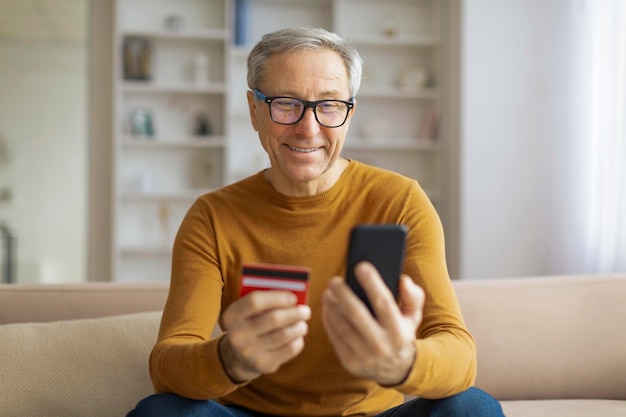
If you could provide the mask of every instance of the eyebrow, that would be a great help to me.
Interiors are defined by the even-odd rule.
[[[338,91],[336,90],[327,90],[329,91],[324,91],[317,95],[320,97],[325,97],[318,100],[323,100],[327,99],[330,100],[337,99],[336,97],[343,95]],[[283,92],[275,94],[272,96],[299,98],[304,100],[305,99],[300,96],[290,91],[286,92]],[[317,100],[313,100],[313,101],[317,101]]]

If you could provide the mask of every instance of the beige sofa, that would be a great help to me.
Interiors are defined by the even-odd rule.
[[[597,417],[626,416],[626,275],[568,277],[534,277],[516,279],[460,281],[454,283],[469,327],[478,341],[479,365],[477,385],[501,400],[507,417]],[[122,417],[140,399],[152,393],[147,366],[148,355],[157,335],[161,309],[167,295],[165,284],[86,284],[44,286],[0,285],[0,415],[6,417]]]

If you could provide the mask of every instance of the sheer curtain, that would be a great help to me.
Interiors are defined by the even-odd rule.
[[[558,176],[554,194],[556,211],[554,217],[558,232],[554,240],[554,268],[556,272],[580,273],[611,272],[626,272],[626,0],[575,0],[568,4],[568,21],[565,32],[566,56],[560,104],[564,110],[563,125],[555,155]]]

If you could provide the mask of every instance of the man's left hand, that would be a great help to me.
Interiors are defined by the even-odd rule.
[[[404,274],[399,281],[399,296],[398,304],[375,268],[370,262],[360,262],[355,269],[355,274],[359,283],[363,288],[376,315],[372,316],[367,308],[340,277],[334,277],[322,297],[322,319],[328,336],[344,368],[356,376],[373,380],[382,385],[389,386],[398,385],[406,379],[412,368],[417,354],[415,346],[416,331],[421,323],[425,292]]]

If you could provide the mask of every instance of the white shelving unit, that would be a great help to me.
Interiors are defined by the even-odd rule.
[[[112,271],[116,281],[168,280],[169,276],[171,248],[176,230],[189,206],[200,195],[226,183],[228,143],[228,126],[225,115],[228,97],[227,63],[231,42],[230,0],[116,0],[114,40],[114,84],[115,88],[114,131],[114,222]],[[146,128],[146,112],[152,128]]]
[[[116,281],[165,280],[169,279],[171,247],[174,235],[187,209],[197,196],[252,174],[269,165],[267,159],[250,124],[246,98],[246,58],[251,47],[267,32],[287,26],[314,26],[327,28],[349,38],[365,59],[364,81],[357,97],[358,104],[344,148],[344,155],[403,173],[418,180],[438,208],[446,205],[446,192],[442,178],[444,154],[453,144],[437,126],[442,110],[445,79],[441,70],[444,16],[442,4],[449,0],[320,0],[116,0],[116,17],[114,61],[115,67],[114,207],[113,272]],[[141,45],[149,44],[149,79],[129,80],[125,46],[129,40]],[[194,134],[199,114],[208,115],[210,135],[200,137]],[[148,110],[153,123],[151,136],[132,134],[146,127],[131,121],[144,121],[142,111]],[[208,75],[197,81],[197,66],[208,68]]]
[[[402,173],[410,177],[418,179],[435,204],[439,204],[439,142],[436,138],[436,124],[429,128],[425,125],[429,118],[437,118],[440,113],[439,62],[441,13],[439,0],[395,0],[383,2],[372,0],[340,0],[335,3],[334,30],[351,40],[364,59],[364,80],[357,98],[357,113],[353,119],[346,145],[345,155]]]

